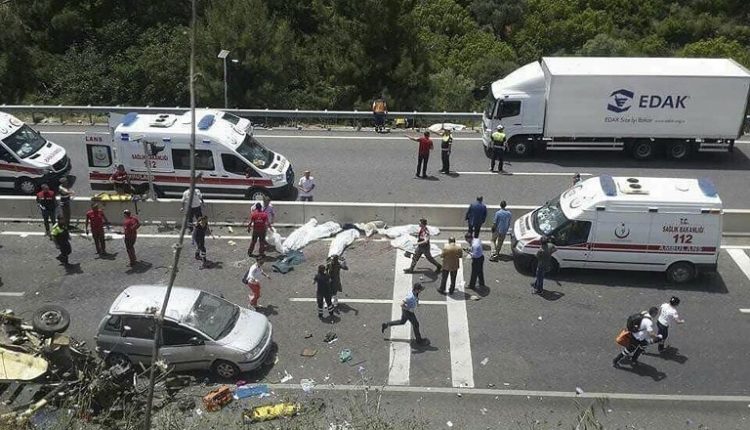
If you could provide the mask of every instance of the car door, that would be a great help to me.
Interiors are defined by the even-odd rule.
[[[129,315],[122,317],[122,341],[112,347],[112,352],[126,354],[133,364],[141,363],[147,366],[150,362],[153,348],[155,326],[153,317],[147,316],[133,316]]]
[[[160,349],[160,357],[177,370],[205,369],[209,367],[211,363],[210,357],[206,354],[205,337],[200,333],[171,321],[166,320],[164,323],[162,334],[163,343]]]
[[[591,242],[592,222],[584,220],[572,220],[553,234],[553,243],[556,247],[557,251],[553,256],[563,268],[580,268],[585,267],[590,253]]]

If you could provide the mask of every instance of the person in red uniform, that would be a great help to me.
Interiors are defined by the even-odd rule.
[[[248,249],[248,256],[253,256],[255,245],[257,241],[260,241],[259,250],[259,254],[262,258],[265,252],[266,244],[266,233],[271,224],[267,213],[263,211],[261,203],[256,203],[256,204],[250,216],[250,221],[248,225],[248,232],[252,232],[252,237],[250,245]]]
[[[406,135],[406,137],[413,141],[418,142],[419,146],[418,151],[418,161],[417,168],[416,177],[420,177],[420,169],[421,171],[421,177],[426,179],[427,177],[426,171],[429,158],[430,152],[433,148],[433,143],[430,137],[429,131],[425,131],[422,137],[417,138],[410,136]]]
[[[102,255],[106,255],[104,226],[109,225],[109,221],[107,220],[106,216],[97,203],[91,203],[91,209],[87,211],[85,223],[85,232],[87,236],[89,233],[89,225],[90,227],[92,236],[97,254]]]
[[[113,184],[114,189],[116,193],[121,194],[126,194],[127,188],[129,181],[129,175],[125,170],[124,165],[120,164],[117,167],[115,172],[111,175],[110,180]]]
[[[129,267],[136,266],[137,262],[134,246],[137,238],[137,231],[140,226],[139,219],[131,214],[130,210],[127,209],[123,211],[124,217],[123,225],[125,245],[129,259]]]
[[[43,218],[45,229],[45,236],[50,236],[50,224],[54,224],[56,217],[56,204],[55,193],[51,190],[47,184],[41,184],[41,190],[36,195],[36,200],[41,212]]]

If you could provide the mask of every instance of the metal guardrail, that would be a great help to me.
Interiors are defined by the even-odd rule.
[[[88,115],[92,114],[125,113],[133,112],[144,113],[184,113],[190,108],[184,107],[157,107],[147,106],[143,107],[129,106],[85,106],[43,105],[11,105],[1,104],[0,111],[33,114],[37,113],[60,114],[79,114]],[[289,119],[312,118],[345,119],[372,119],[372,111],[305,110],[249,109],[220,109],[246,118],[284,118]],[[444,112],[388,111],[389,117],[402,117],[416,119],[463,120],[479,120],[483,117],[481,112]]]

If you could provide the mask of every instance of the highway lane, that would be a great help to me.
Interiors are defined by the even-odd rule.
[[[413,178],[416,167],[416,144],[403,137],[403,131],[380,135],[368,131],[284,130],[256,130],[257,137],[270,148],[287,156],[299,172],[308,169],[312,170],[317,182],[316,199],[323,201],[413,202],[422,203],[452,203],[469,202],[477,195],[485,195],[486,201],[496,204],[501,198],[518,205],[538,204],[557,194],[568,185],[572,172],[634,176],[686,177],[708,177],[715,181],[727,208],[746,208],[750,202],[750,189],[745,185],[750,167],[750,143],[738,143],[733,154],[701,154],[686,163],[659,159],[643,162],[633,160],[621,153],[550,152],[540,158],[510,159],[506,169],[515,175],[492,175],[488,173],[489,161],[483,154],[478,132],[457,133],[451,160],[451,169],[460,173],[449,176],[438,174],[440,166],[439,153],[434,151],[430,160],[428,180]],[[64,146],[69,152],[74,164],[73,174],[81,178],[75,186],[81,195],[89,195],[82,140],[82,126],[38,126],[48,138]],[[105,130],[101,126],[88,129]]]

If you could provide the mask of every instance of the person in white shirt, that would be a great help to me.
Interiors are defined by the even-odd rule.
[[[644,312],[637,332],[631,332],[632,343],[617,355],[613,360],[613,367],[618,368],[621,360],[627,355],[631,355],[631,366],[638,366],[638,359],[645,349],[648,344],[653,343],[662,337],[657,334],[654,321],[659,314],[659,308],[655,307],[651,307],[648,312]]]
[[[668,337],[670,325],[674,323],[680,324],[684,323],[684,320],[680,318],[676,308],[680,303],[680,299],[673,295],[668,303],[663,303],[660,307],[660,311],[657,320],[658,333],[661,335],[661,340],[659,340],[658,347],[659,352],[663,352],[665,349],[665,342]]]
[[[242,281],[246,284],[251,291],[252,292],[248,295],[250,308],[254,309],[258,307],[258,301],[261,295],[260,277],[263,276],[270,280],[270,276],[263,270],[263,258],[258,258],[255,263],[248,270],[243,277]]]
[[[315,183],[310,171],[306,170],[303,176],[299,179],[297,187],[299,191],[299,197],[300,201],[306,201],[313,202],[313,196],[312,192],[315,187]]]
[[[192,230],[194,218],[196,221],[203,216],[202,211],[203,202],[203,198],[201,192],[198,188],[194,188],[194,194],[192,203],[188,213],[189,216],[188,221],[189,226]],[[190,195],[190,187],[183,192],[182,199],[182,206],[180,210],[181,212],[185,210],[187,206]]]
[[[465,236],[465,240],[470,244],[470,248],[466,250],[471,258],[471,269],[470,280],[467,288],[472,290],[476,289],[477,279],[481,288],[486,288],[483,271],[484,257],[481,240],[477,237],[473,237],[471,233],[467,233]]]
[[[272,204],[271,205],[271,201],[270,197],[264,196],[263,198],[262,211],[266,213],[268,216],[268,220],[271,225],[273,225],[275,220],[274,221],[275,215],[275,210]]]

